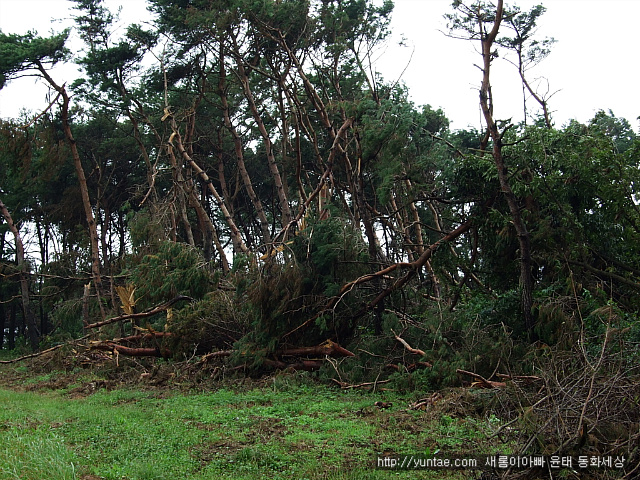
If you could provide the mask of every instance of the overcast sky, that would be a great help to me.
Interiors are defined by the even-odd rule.
[[[611,109],[616,116],[627,118],[636,132],[640,130],[640,97],[638,90],[639,79],[637,22],[640,17],[640,0],[550,0],[542,1],[518,0],[507,3],[518,4],[524,11],[541,2],[548,9],[540,20],[539,38],[552,35],[557,41],[550,56],[530,73],[530,81],[537,79],[540,92],[551,94],[550,104],[556,125],[561,126],[573,118],[586,123],[600,109]],[[427,104],[443,110],[452,123],[452,128],[479,127],[478,88],[482,73],[474,65],[482,61],[472,43],[445,37],[446,23],[442,15],[451,12],[451,0],[395,0],[396,5],[391,25],[393,36],[385,50],[381,51],[376,66],[387,81],[397,80],[404,70],[403,81],[408,85],[412,99],[417,105]],[[0,0],[0,29],[5,33],[23,33],[33,29],[43,36],[72,25],[70,7],[73,3],[66,0]],[[494,65],[492,80],[496,118],[522,120],[522,91],[515,67],[498,58]],[[29,78],[9,83],[0,93],[0,118],[17,117],[22,107],[35,112],[46,105],[46,89]],[[122,23],[141,22],[146,16],[146,3],[142,0],[108,0],[104,3],[111,9],[123,4]],[[56,81],[70,83],[76,75],[74,66],[54,71]],[[397,46],[402,36],[406,39],[404,47]]]

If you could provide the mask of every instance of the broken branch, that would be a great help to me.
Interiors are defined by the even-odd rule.
[[[380,384],[384,384],[389,382],[392,380],[387,380],[372,382],[368,382],[352,385],[345,382],[340,381],[336,379],[332,378],[332,381],[339,385],[341,389],[354,389],[359,388],[370,389],[371,387],[375,387]]]
[[[127,347],[111,342],[102,342],[93,345],[89,348],[108,351],[128,356],[141,357],[147,356],[167,358],[171,356],[171,352],[168,350],[162,350],[157,347]]]
[[[184,295],[180,295],[169,301],[140,313],[128,314],[122,315],[91,324],[85,326],[85,329],[89,329],[98,328],[110,324],[129,319],[133,319],[149,317],[169,309],[171,306],[179,301],[184,300],[192,301],[192,298]]]
[[[506,382],[501,382],[491,381],[486,379],[480,375],[475,373],[466,371],[461,369],[457,369],[456,372],[460,374],[468,375],[477,380],[477,382],[473,382],[471,385],[480,388],[497,388],[506,387]]]
[[[60,344],[42,351],[22,356],[14,359],[8,360],[1,360],[0,364],[7,364],[16,363],[27,359],[34,358],[41,356],[56,350],[68,344],[69,344],[86,339],[90,336],[88,335],[80,338],[66,343]]]
[[[396,340],[403,344],[403,345],[409,352],[413,354],[422,356],[426,356],[426,353],[422,350],[415,348],[411,347],[406,341],[399,336],[392,330],[390,331],[393,333]]]
[[[319,345],[310,347],[303,347],[284,350],[276,352],[276,356],[309,356],[311,355],[316,356],[347,357],[352,357],[356,355],[330,340],[328,340]]]

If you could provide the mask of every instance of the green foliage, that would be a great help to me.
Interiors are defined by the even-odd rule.
[[[331,217],[307,226],[282,253],[268,259],[261,267],[251,266],[240,276],[238,294],[247,301],[241,301],[241,311],[249,313],[252,319],[251,330],[238,342],[238,350],[243,354],[238,360],[246,361],[246,355],[250,354],[258,366],[262,357],[280,347],[283,341],[296,346],[313,346],[330,339],[343,343],[353,337],[355,325],[350,316],[356,299],[347,299],[329,313],[313,318],[314,314],[336,294],[342,284],[362,271],[362,262],[366,257],[365,249],[361,236],[340,218]]]
[[[186,295],[196,299],[202,298],[213,286],[213,278],[208,266],[204,261],[199,251],[185,244],[166,241],[160,243],[156,253],[144,255],[139,263],[131,267],[131,282],[136,288],[137,296],[140,300],[140,306],[150,306],[165,302],[179,295]]]
[[[430,388],[458,383],[457,367],[488,375],[500,364],[516,368],[529,339],[522,332],[519,282],[520,248],[511,210],[502,193],[491,152],[492,141],[479,130],[449,131],[449,120],[441,110],[413,105],[405,86],[385,82],[368,64],[379,43],[388,37],[392,3],[363,0],[262,1],[250,0],[152,0],[155,21],[147,29],[134,24],[117,32],[115,18],[99,0],[76,0],[76,25],[86,48],[76,57],[85,75],[72,88],[82,102],[68,111],[100,235],[99,254],[104,276],[135,285],[139,310],[184,294],[197,301],[172,313],[177,358],[237,346],[240,362],[260,359],[283,347],[315,345],[329,338],[374,354],[342,362],[340,369],[354,381],[390,376],[383,365],[411,365],[390,330],[423,349],[434,368],[393,374],[401,388]],[[611,307],[611,324],[624,330],[638,321],[640,277],[639,140],[626,120],[600,110],[589,123],[572,122],[561,128],[520,125],[501,129],[506,172],[531,239],[534,287],[535,336],[545,344],[567,348],[579,333],[603,334],[608,324],[602,312]],[[59,338],[80,333],[83,291],[91,248],[78,181],[56,104],[27,128],[3,121],[0,130],[0,185],[15,220],[35,233],[28,248],[41,254],[31,265],[42,281],[32,283],[34,308],[42,312],[40,322]],[[64,60],[66,32],[47,38],[0,34],[0,85],[20,74]],[[534,34],[545,7],[537,6],[528,11],[508,7],[496,45],[518,55],[521,72],[548,56],[554,39],[536,40]],[[22,329],[11,241],[2,222],[0,291],[5,327],[13,312],[12,340]],[[471,7],[455,1],[451,26],[469,35],[494,21],[495,10],[489,1]],[[221,272],[211,272],[213,253],[229,256],[230,272],[224,272],[236,292],[215,290]],[[466,221],[471,228],[446,244],[434,245]],[[417,269],[412,263],[432,244],[430,261]],[[297,227],[285,213],[287,209],[305,215]],[[275,239],[277,254],[259,260]],[[370,313],[366,307],[380,294],[386,295]],[[325,180],[321,198],[306,202]],[[392,288],[405,275],[412,278],[401,289]],[[90,317],[97,313],[97,301],[89,299]],[[259,464],[262,452],[245,452]],[[209,178],[193,174],[197,164]],[[322,375],[334,375],[333,364]],[[186,151],[180,156],[178,137]]]
[[[206,294],[202,300],[193,302],[174,313],[173,318],[167,326],[173,336],[169,338],[167,345],[175,358],[190,358],[193,354],[200,355],[219,350],[231,350],[236,342],[246,335],[250,328],[247,308],[238,308],[239,303],[234,293],[221,290],[215,290]]]
[[[254,279],[247,292],[251,310],[253,311],[255,340],[263,347],[270,351],[274,350],[280,337],[295,327],[294,320],[301,318],[308,311],[305,307],[301,278],[303,274],[300,267],[296,262],[289,265],[281,265],[269,261],[261,270],[252,272]]]
[[[304,268],[301,278],[301,284],[306,292],[328,296],[334,296],[343,283],[352,278],[356,278],[359,272],[362,272],[362,263],[367,260],[366,246],[360,232],[356,230],[342,218],[332,216],[325,220],[319,221],[309,227],[309,231],[303,232],[295,238],[292,248],[297,262]]]
[[[69,34],[69,29],[59,34],[48,38],[41,38],[32,32],[22,35],[0,33],[0,90],[4,87],[8,81],[25,70],[30,69],[36,69],[41,65],[54,65],[67,57],[70,51],[64,47]]]
[[[146,208],[135,211],[131,209],[128,203],[123,206],[123,210],[125,211],[130,231],[132,244],[136,252],[144,253],[156,250],[159,244],[167,240],[163,215],[158,212],[153,213]]]

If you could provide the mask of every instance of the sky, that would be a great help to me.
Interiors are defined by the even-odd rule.
[[[640,15],[640,0],[517,0],[506,3],[515,4],[526,10],[541,2],[548,9],[539,21],[538,38],[553,37],[557,40],[549,57],[530,72],[529,79],[543,93],[550,97],[549,103],[555,125],[562,126],[572,119],[586,123],[599,110],[612,110],[616,116],[626,118],[636,132],[640,132],[640,96],[637,91],[640,75],[640,67],[637,61],[638,40],[636,22]],[[482,73],[476,66],[482,61],[475,44],[447,37],[444,13],[450,13],[452,0],[396,0],[391,25],[392,35],[385,47],[376,52],[375,67],[387,81],[403,81],[408,87],[412,101],[417,105],[429,104],[434,108],[441,108],[450,120],[452,129],[481,128],[481,115],[478,104],[478,90]],[[43,37],[72,25],[71,1],[64,0],[0,0],[0,29],[4,33],[23,33],[34,29]],[[492,87],[496,119],[523,120],[522,91],[516,68],[502,59],[497,59],[492,68]],[[0,93],[0,118],[16,118],[23,108],[36,113],[47,105],[46,97],[47,89],[31,77],[10,82]],[[146,3],[142,0],[105,0],[105,5],[114,11],[120,6],[123,29],[127,23],[140,22],[147,18]],[[75,66],[67,66],[53,71],[55,81],[71,83],[78,75]]]

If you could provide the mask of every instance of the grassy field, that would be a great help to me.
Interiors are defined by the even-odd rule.
[[[498,419],[458,413],[473,409],[477,394],[461,391],[453,392],[439,401],[441,407],[416,412],[407,408],[412,399],[389,392],[372,393],[340,390],[297,375],[281,375],[253,384],[230,384],[213,391],[185,391],[166,385],[162,388],[111,388],[99,379],[77,379],[61,388],[64,373],[54,372],[16,384],[0,388],[0,479],[43,480],[87,480],[306,479],[376,479],[479,478],[480,470],[435,471],[417,470],[385,470],[376,468],[377,458],[387,454],[439,456],[487,454],[507,449],[490,435],[501,424]],[[392,407],[380,410],[373,404],[377,401],[394,402]]]

